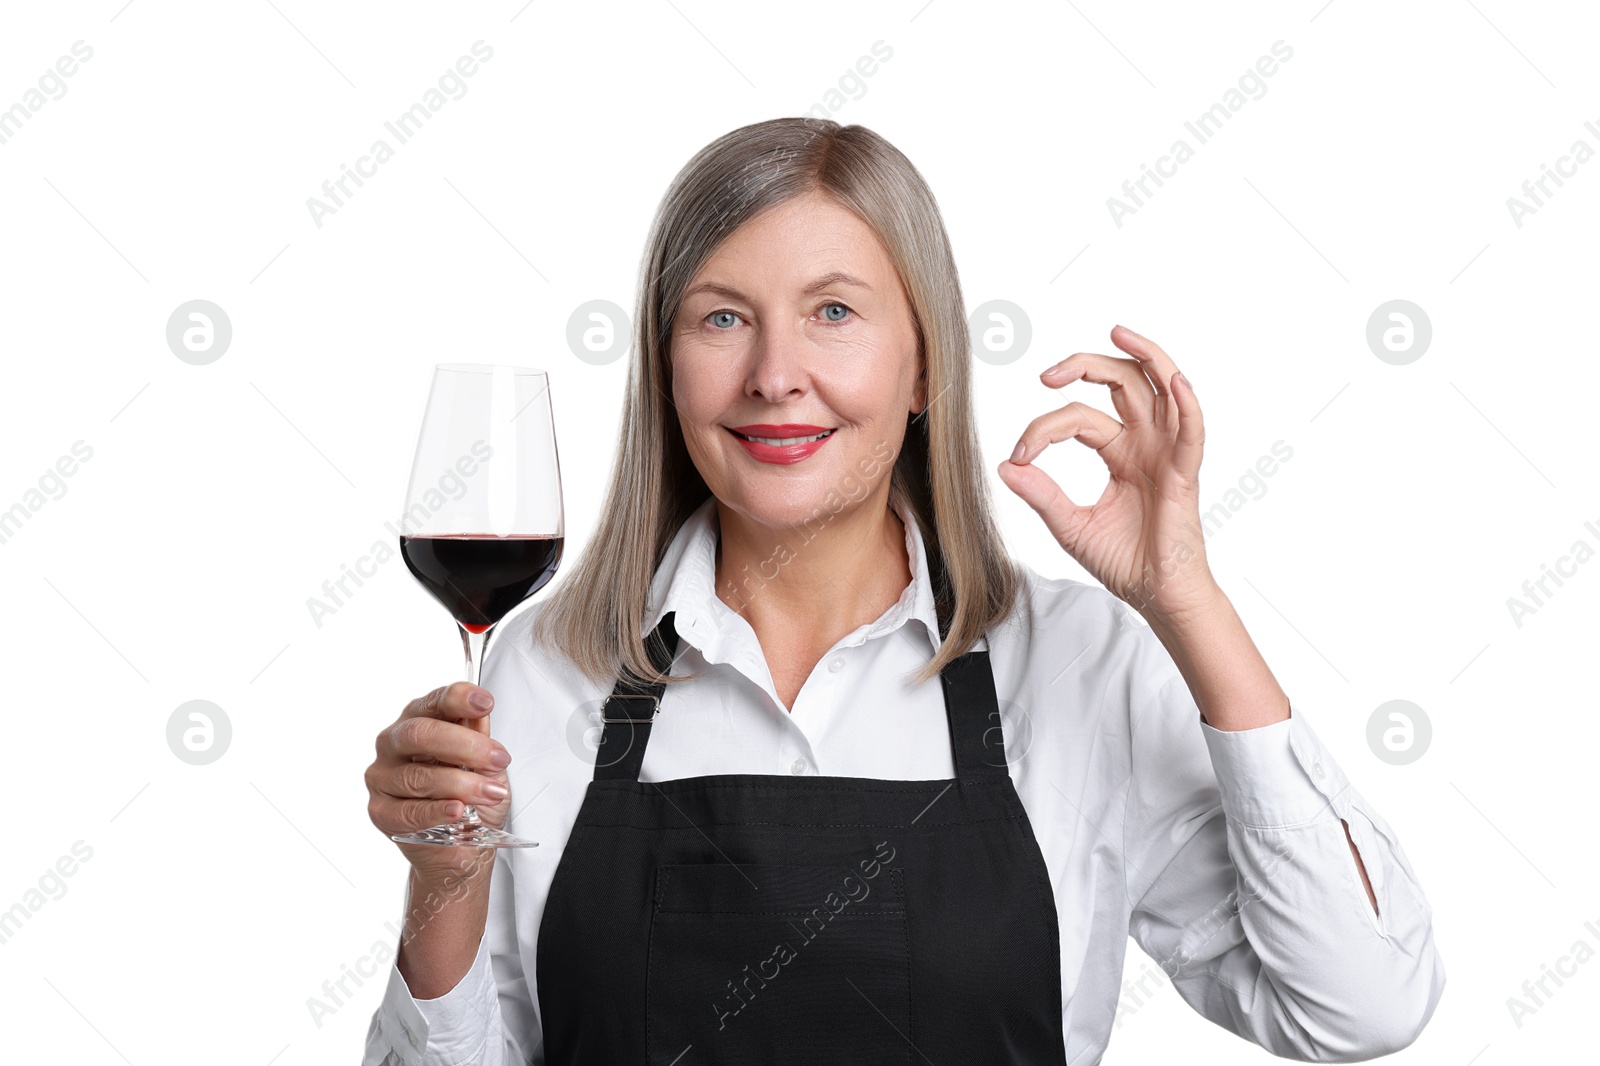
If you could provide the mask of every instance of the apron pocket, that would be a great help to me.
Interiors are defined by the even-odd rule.
[[[902,870],[890,866],[871,879],[847,865],[720,863],[659,865],[649,941],[646,1012],[648,1061],[652,1066],[697,1066],[714,1063],[815,1064],[911,1062],[909,946]]]

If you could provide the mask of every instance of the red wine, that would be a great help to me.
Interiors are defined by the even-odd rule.
[[[561,559],[564,542],[563,536],[535,535],[449,534],[400,537],[401,554],[412,574],[469,632],[482,633],[547,583],[554,574]]]

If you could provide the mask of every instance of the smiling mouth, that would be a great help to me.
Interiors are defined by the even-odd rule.
[[[818,434],[807,436],[779,438],[751,437],[730,428],[729,432],[744,440],[755,442],[778,447],[785,447],[819,441],[833,434],[836,430],[828,430]]]

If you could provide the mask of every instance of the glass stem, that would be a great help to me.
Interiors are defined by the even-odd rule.
[[[480,684],[481,670],[485,652],[493,626],[481,633],[475,633],[457,624],[462,636],[467,670],[467,680],[475,686]],[[475,805],[467,803],[458,824],[469,827],[479,827],[483,825]],[[471,769],[463,765],[461,769]]]

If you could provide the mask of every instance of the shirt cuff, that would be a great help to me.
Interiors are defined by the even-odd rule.
[[[397,966],[393,964],[378,1016],[379,1029],[403,1066],[447,1066],[475,1060],[489,1035],[490,1025],[484,1004],[495,1000],[495,986],[484,937],[469,970],[452,989],[434,999],[415,1000]]]
[[[1221,731],[1202,721],[1201,728],[1218,780],[1225,815],[1230,822],[1252,828],[1283,828],[1311,823],[1320,819],[1330,807],[1339,818],[1345,818],[1350,807],[1349,780],[1307,722],[1302,711],[1292,710],[1289,718],[1272,724],[1244,730]]]

